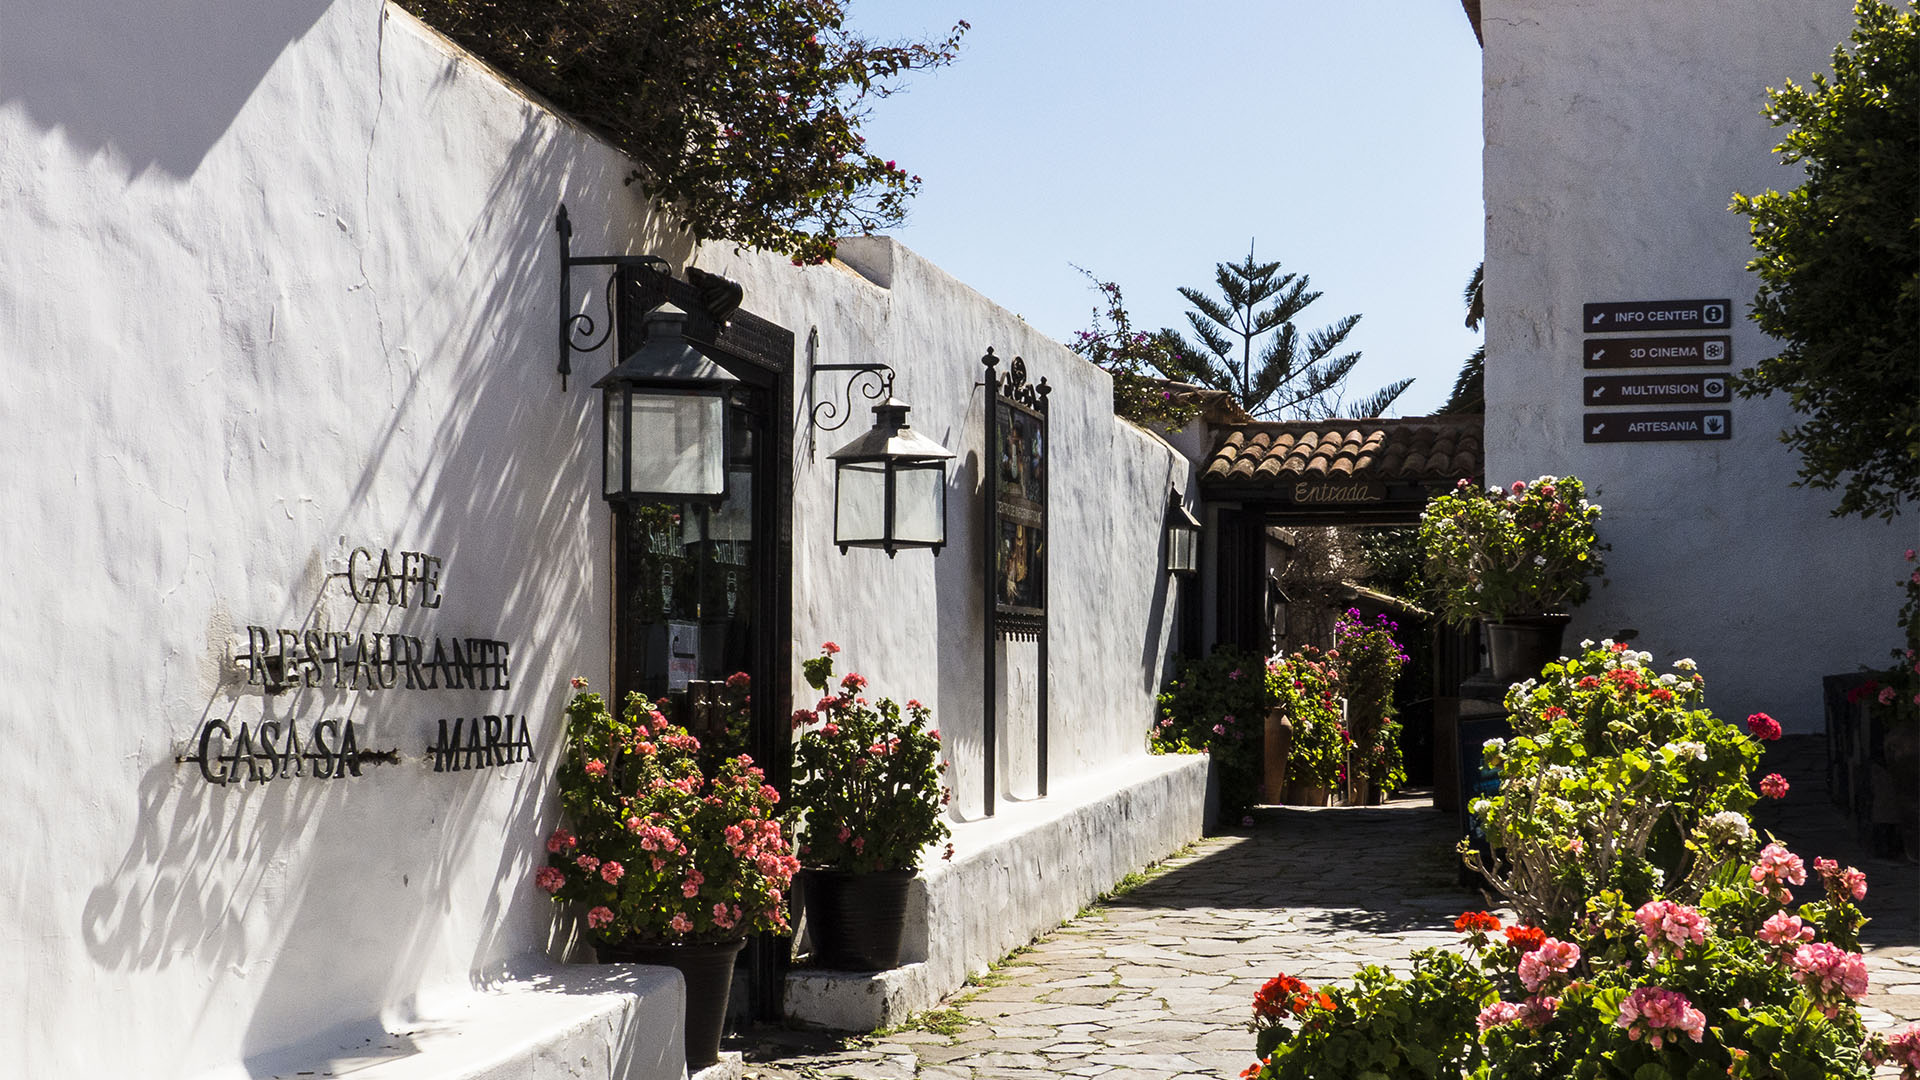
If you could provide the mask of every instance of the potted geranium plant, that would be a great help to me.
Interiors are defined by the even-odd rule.
[[[715,1062],[735,957],[751,932],[786,930],[785,898],[797,866],[777,803],[780,797],[746,755],[717,760],[709,776],[700,770],[700,741],[631,693],[624,717],[614,717],[599,694],[586,690],[586,680],[576,678],[567,716],[566,754],[557,772],[564,822],[546,838],[547,862],[535,875],[535,886],[584,913],[586,935],[603,961],[661,964],[680,969],[687,981],[686,1052],[689,1067]]]
[[[1209,783],[1221,821],[1252,825],[1248,812],[1260,796],[1263,776],[1264,717],[1274,704],[1262,658],[1222,645],[1203,659],[1182,659],[1176,679],[1170,680],[1157,699],[1159,717],[1149,735],[1149,750],[1154,753],[1206,753],[1209,757]]]
[[[1602,546],[1594,531],[1602,508],[1588,501],[1579,478],[1544,476],[1533,482],[1517,481],[1509,488],[1480,488],[1462,479],[1454,491],[1431,500],[1422,516],[1419,532],[1427,580],[1436,592],[1440,615],[1455,624],[1481,619],[1487,626],[1494,677],[1511,682],[1537,674],[1547,661],[1557,658],[1569,608],[1585,600],[1591,589],[1588,579],[1602,571]]]
[[[1341,780],[1349,737],[1343,724],[1337,673],[1333,663],[1317,650],[1308,646],[1269,664],[1268,685],[1276,703],[1270,729],[1284,726],[1288,736],[1286,779],[1283,790],[1269,795],[1277,800],[1299,805],[1325,805],[1330,792]]]
[[[793,722],[798,731],[790,792],[793,809],[805,817],[801,852],[805,906],[815,965],[836,970],[869,971],[897,966],[909,888],[927,848],[950,836],[943,809],[951,797],[939,779],[945,770],[937,731],[929,726],[930,711],[915,699],[901,707],[890,698],[868,701],[865,677],[851,671],[834,684],[833,657],[840,649],[829,641],[819,656],[803,662],[805,680],[823,695],[814,709],[797,710]]]

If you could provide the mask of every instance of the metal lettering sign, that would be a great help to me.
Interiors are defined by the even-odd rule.
[[[1583,441],[1588,443],[1723,440],[1731,437],[1731,416],[1728,410],[1668,410],[1637,412],[1588,412],[1583,415]]]
[[[268,698],[306,689],[376,692],[395,690],[448,691],[504,691],[512,689],[509,642],[485,637],[418,634],[365,629],[333,630],[321,616],[300,627],[246,626],[245,645],[231,656],[247,687],[259,687]],[[264,716],[251,722],[230,715],[202,720],[190,748],[176,754],[177,763],[197,765],[201,778],[213,786],[268,782],[289,778],[342,779],[360,777],[365,764],[399,764],[399,749],[361,749],[365,721]],[[344,571],[326,575],[339,581],[356,608],[439,609],[443,559],[423,552],[355,549],[349,554]],[[534,760],[527,720],[514,714],[492,714],[440,720],[425,753],[435,772],[463,771]]]
[[[1587,407],[1601,407],[1664,404],[1725,402],[1730,400],[1729,378],[1725,375],[1690,372],[1676,372],[1671,374],[1608,376],[1589,376],[1584,379],[1582,401]]]
[[[1703,300],[1670,300],[1588,303],[1583,306],[1583,330],[1592,333],[1642,331],[1724,329],[1730,327],[1732,306],[1729,299],[1707,299]]]
[[[1588,368],[1638,368],[1643,367],[1725,365],[1731,362],[1730,338],[1725,336],[1674,336],[1657,338],[1638,337],[1632,338],[1586,339],[1583,348],[1583,367]]]

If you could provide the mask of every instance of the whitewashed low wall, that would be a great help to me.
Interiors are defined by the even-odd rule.
[[[1007,805],[996,818],[956,826],[954,860],[929,865],[912,886],[900,968],[871,975],[797,969],[787,979],[786,1009],[792,1021],[836,1030],[871,1031],[901,1023],[961,988],[967,979],[1070,918],[1133,871],[1172,854],[1201,836],[1209,765],[1204,755],[1170,755],[1135,759],[1067,782],[1045,799]]]
[[[37,5],[0,0],[0,340],[8,381],[0,402],[0,559],[9,573],[0,626],[8,753],[0,754],[0,811],[14,825],[0,855],[0,1044],[17,1075],[187,1077],[323,1059],[336,1032],[475,1031],[485,995],[521,992],[524,965],[547,950],[553,907],[527,883],[555,814],[550,782],[568,676],[607,673],[609,521],[597,494],[598,407],[587,357],[564,393],[553,369],[558,316],[554,211],[569,204],[576,252],[654,252],[684,268],[695,249],[621,185],[631,164],[376,0]],[[831,548],[829,440],[797,464],[796,634],[805,646],[835,636],[881,692],[927,700],[948,732],[963,809],[978,813],[980,656],[978,506],[981,350],[1022,356],[1056,391],[1054,751],[1057,786],[1140,756],[1171,617],[1155,568],[1166,486],[1186,484],[1184,465],[1155,440],[1110,419],[1104,377],[911,254],[875,240],[848,254],[892,266],[886,285],[842,265],[804,270],[722,246],[700,260],[745,282],[748,308],[820,340],[821,360],[881,358],[895,365],[920,427],[962,453],[953,488],[954,547],[938,560]],[[665,1028],[639,988],[565,995],[557,985],[539,1002],[627,1032],[633,1041],[580,1070],[601,1077],[660,1052]],[[1011,747],[1032,745],[1015,706],[1038,675],[1017,653],[1009,661]],[[232,784],[244,724],[248,745],[303,751]],[[450,757],[430,751],[444,720],[497,737]],[[365,581],[383,551],[409,585],[408,602]],[[1008,795],[1031,790],[1033,767],[1021,748],[1001,762]],[[328,779],[351,727],[356,748],[382,756]],[[271,656],[291,653],[296,686],[270,693]],[[365,637],[383,662],[366,671],[340,663]],[[450,1048],[410,1059],[424,1073],[469,1051]]]

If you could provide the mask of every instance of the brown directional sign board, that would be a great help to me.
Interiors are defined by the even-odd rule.
[[[1729,410],[1663,410],[1636,412],[1586,412],[1582,421],[1583,441],[1588,443],[1723,440],[1731,437],[1731,418]]]
[[[1587,338],[1583,347],[1583,366],[1588,369],[1675,366],[1723,365],[1731,363],[1730,337],[1726,336],[1681,335],[1668,337]]]
[[[1694,403],[1725,402],[1730,400],[1728,376],[1716,373],[1677,372],[1661,374],[1605,376],[1588,376],[1583,381],[1583,404],[1590,407],[1602,407]]]
[[[1731,326],[1731,302],[1727,299],[1669,300],[1587,303],[1583,307],[1583,329],[1589,333],[1637,332],[1724,329]]]

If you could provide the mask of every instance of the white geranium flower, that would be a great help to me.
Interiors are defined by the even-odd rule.
[[[1708,818],[1703,825],[1709,835],[1723,837],[1733,840],[1745,840],[1751,836],[1751,827],[1745,815],[1734,811],[1721,811]]]
[[[1537,555],[1532,559],[1535,566],[1545,566],[1548,560],[1542,555]]]
[[[1679,670],[1686,671],[1693,671],[1697,666],[1696,662],[1690,658],[1683,658],[1675,662],[1674,667]]]

